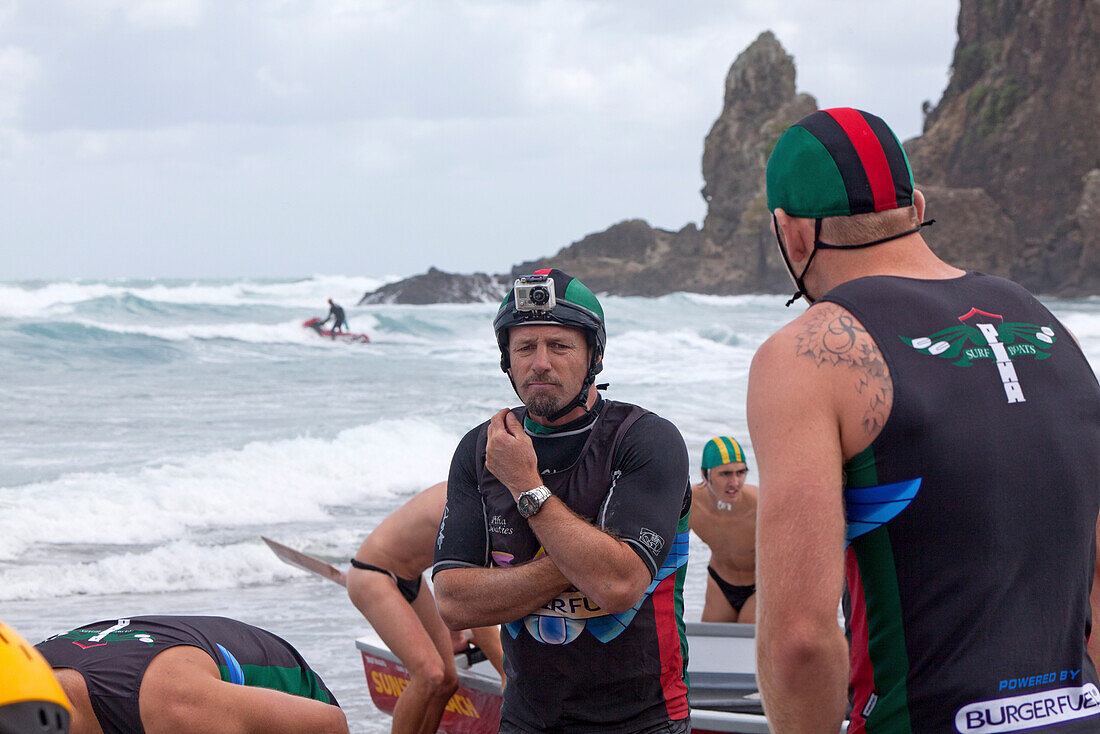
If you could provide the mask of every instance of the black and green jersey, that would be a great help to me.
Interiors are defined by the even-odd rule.
[[[201,616],[142,616],[96,622],[50,638],[35,646],[53,668],[73,668],[84,677],[94,712],[105,734],[142,732],[137,698],[145,671],[156,655],[170,648],[182,645],[197,647],[207,653],[217,665],[224,681],[249,686],[263,687],[338,705],[331,693],[320,678],[288,642],[265,630],[229,618]]]
[[[909,734],[1018,732],[1038,728],[1061,732],[1100,732],[1100,699],[1096,670],[1085,649],[1091,626],[1089,601],[1100,495],[1100,385],[1072,336],[1035,298],[1014,283],[974,272],[954,279],[931,281],[894,277],[865,277],[840,285],[823,298],[849,310],[875,340],[887,363],[894,390],[890,415],[879,437],[846,465],[847,571],[852,600],[852,680],[854,695],[850,732]]]
[[[527,616],[502,625],[501,635],[507,679],[501,716],[502,730],[547,733],[638,732],[661,726],[679,732],[688,718],[687,643],[684,629],[682,592],[688,558],[690,494],[686,445],[671,422],[633,405],[600,399],[589,416],[550,432],[516,412],[531,438],[545,485],[577,514],[626,544],[643,560],[653,580],[633,608],[615,615],[604,610],[580,591],[572,587]],[[545,552],[537,536],[519,513],[511,493],[485,466],[487,424],[471,430],[456,449],[449,476],[447,505],[440,528],[433,573],[464,567],[507,567],[526,563]]]

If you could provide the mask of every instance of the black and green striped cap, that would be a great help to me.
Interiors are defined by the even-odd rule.
[[[834,108],[817,111],[799,120],[780,137],[767,162],[767,200],[769,212],[781,207],[790,216],[809,218],[844,216],[908,207],[912,204],[913,176],[907,157],[897,137],[882,119],[869,113],[851,108]]]

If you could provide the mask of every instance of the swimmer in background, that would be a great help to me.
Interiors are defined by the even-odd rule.
[[[693,486],[692,509],[690,515],[690,528],[711,550],[704,607],[701,621],[754,623],[756,608],[755,585],[755,531],[758,488],[745,483],[748,471],[745,455],[739,443],[729,436],[714,437],[705,445],[701,465],[703,481]]]

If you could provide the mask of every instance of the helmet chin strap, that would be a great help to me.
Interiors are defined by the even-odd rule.
[[[582,408],[586,416],[592,410],[587,406],[589,389],[594,382],[598,369],[599,362],[595,361],[590,366],[579,392],[569,404],[549,415],[541,417],[552,423],[563,417],[573,410],[578,407]],[[507,373],[511,384],[517,395],[523,400],[519,393],[518,389],[509,369]],[[597,389],[605,389],[607,384],[597,385]],[[593,355],[595,359],[599,355]]]
[[[815,256],[819,250],[828,249],[838,250],[861,249],[881,244],[919,232],[922,227],[931,225],[935,223],[935,218],[920,223],[917,227],[873,241],[854,245],[839,245],[822,242],[820,238],[823,219],[815,218],[815,229],[813,247],[800,276],[796,275],[791,261],[779,235],[779,227],[776,215],[772,211],[773,225],[780,251],[787,269],[796,286],[797,290],[784,305],[789,308],[798,298],[803,298],[811,305],[817,300],[809,296],[804,283],[804,279]]]
[[[550,422],[554,422],[565,416],[575,408],[579,407],[583,409],[585,415],[590,414],[590,408],[587,406],[589,389],[595,379],[595,375],[590,369],[581,387],[580,391],[574,399],[567,405],[550,415],[544,417]]]

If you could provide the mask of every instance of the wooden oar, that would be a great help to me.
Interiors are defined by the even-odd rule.
[[[278,558],[288,564],[305,570],[325,578],[346,587],[346,574],[323,560],[291,548],[269,538],[261,536],[262,540],[268,545]],[[471,644],[467,649],[457,652],[456,656],[463,656],[467,659],[464,667],[468,667],[487,659],[485,655],[479,647]]]
[[[340,570],[322,560],[291,548],[261,535],[261,538],[282,561],[320,576],[346,587],[346,573]]]

